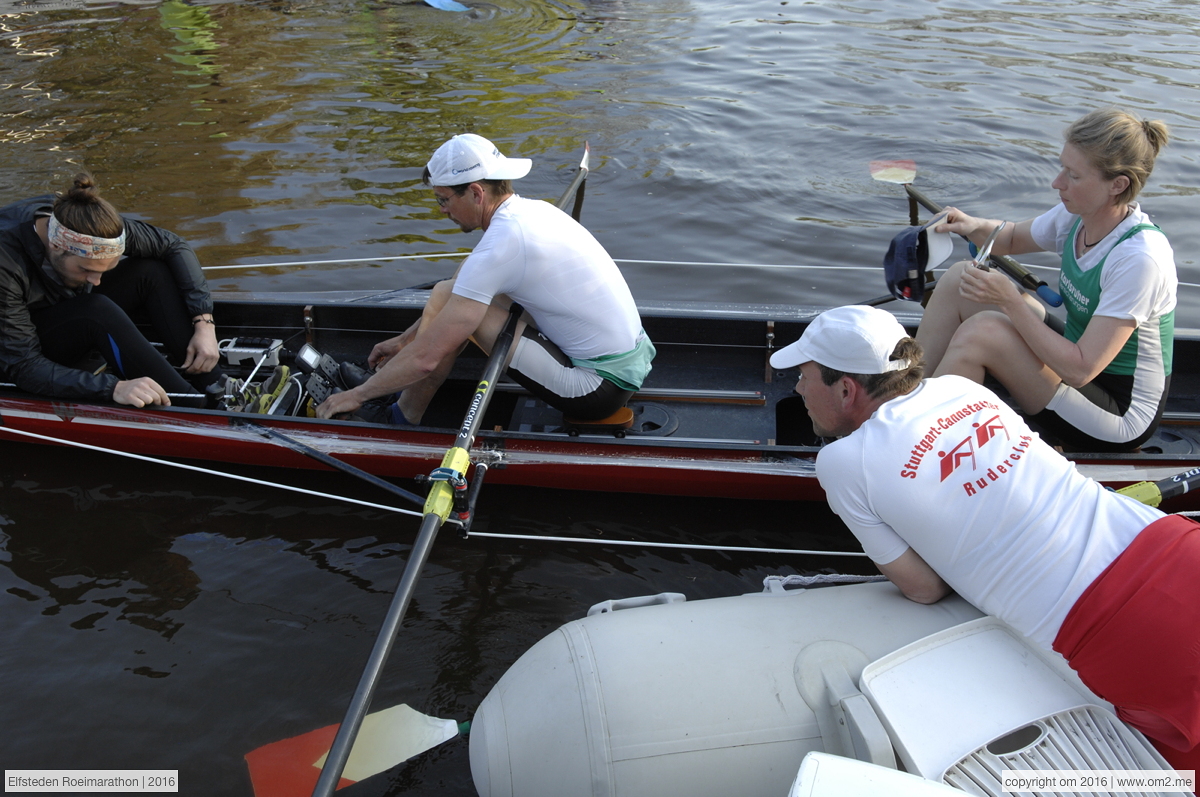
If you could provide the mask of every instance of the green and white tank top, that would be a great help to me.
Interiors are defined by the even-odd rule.
[[[1119,238],[1097,265],[1086,271],[1080,269],[1074,251],[1076,238],[1081,220],[1076,218],[1063,249],[1059,287],[1067,312],[1065,337],[1075,343],[1081,338],[1099,303],[1101,291],[1101,276],[1107,256],[1124,241],[1144,231],[1153,231],[1166,235],[1156,225],[1147,223],[1135,225]],[[1159,335],[1163,371],[1166,376],[1172,373],[1174,309],[1147,323],[1140,324],[1104,372],[1121,375],[1133,375],[1138,367],[1139,335]]]

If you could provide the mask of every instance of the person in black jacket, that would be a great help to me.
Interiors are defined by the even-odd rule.
[[[199,394],[210,383],[223,381],[210,294],[198,260],[190,245],[176,234],[121,215],[100,196],[90,173],[77,173],[70,188],[60,195],[39,196],[0,208],[0,370],[7,381],[30,393],[61,398],[107,400],[137,407],[172,404],[167,393],[193,395],[175,400],[178,405],[205,406]],[[134,323],[147,320],[183,375],[146,340]],[[108,365],[101,373],[77,367],[91,352],[99,352]]]

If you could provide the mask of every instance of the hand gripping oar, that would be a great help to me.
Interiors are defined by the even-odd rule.
[[[988,258],[991,263],[999,268],[1023,287],[1034,292],[1048,304],[1054,307],[1060,307],[1063,302],[1061,296],[1052,289],[1046,283],[1035,276],[1014,259],[1005,255],[988,254]],[[943,208],[931,200],[910,184],[903,184],[908,195],[935,214],[942,212]]]
[[[329,797],[336,789],[369,706],[374,691],[395,639],[419,577],[440,528],[458,502],[462,512],[466,511],[466,487],[465,474],[470,464],[469,452],[511,348],[522,308],[514,302],[506,324],[498,336],[454,444],[446,453],[441,466],[430,475],[433,481],[425,507],[426,513],[398,587],[356,690],[335,738],[313,793],[313,797]]]
[[[1200,468],[1196,468],[1156,482],[1139,482],[1117,490],[1121,494],[1126,495],[1150,506],[1157,507],[1164,501],[1185,494],[1195,487],[1200,486]]]

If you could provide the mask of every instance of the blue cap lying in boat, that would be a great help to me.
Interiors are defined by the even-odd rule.
[[[950,234],[945,232],[939,233],[933,231],[933,227],[944,220],[944,215],[939,215],[925,225],[911,226],[894,237],[885,256],[883,265],[889,290],[895,298],[912,301],[920,301],[923,297],[927,271],[942,263],[952,252],[953,244]]]

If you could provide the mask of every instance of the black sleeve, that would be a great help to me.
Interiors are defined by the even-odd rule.
[[[181,294],[190,317],[213,311],[213,302],[198,258],[189,243],[175,233],[123,216],[126,233],[125,255],[133,257],[148,257],[163,260],[168,266]]]
[[[21,390],[38,395],[66,398],[78,398],[110,400],[119,378],[112,374],[97,374],[64,366],[48,359],[42,355],[36,328],[32,321],[27,305],[28,291],[23,279],[12,271],[3,268],[0,272],[0,364],[7,378],[15,383]]]

